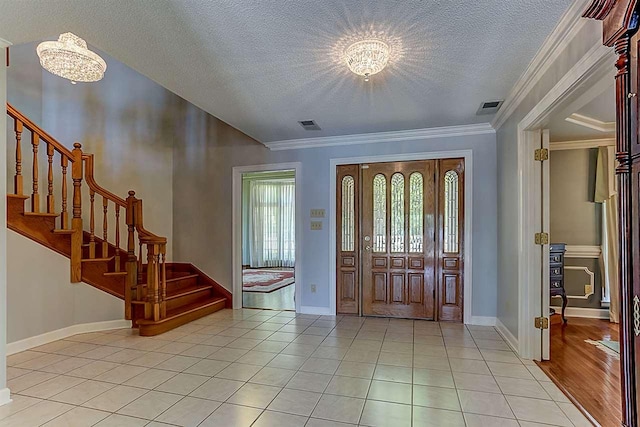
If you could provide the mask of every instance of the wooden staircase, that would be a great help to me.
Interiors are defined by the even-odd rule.
[[[124,300],[126,317],[142,336],[157,335],[226,307],[232,308],[232,296],[226,289],[191,264],[166,262],[166,238],[154,234],[144,229],[142,202],[131,190],[125,200],[99,186],[94,179],[94,155],[83,153],[80,144],[76,143],[71,151],[41,129],[8,103],[6,112],[13,119],[16,144],[14,194],[7,194],[7,227],[69,258],[71,281],[87,283],[105,292]],[[22,137],[25,130],[29,133],[33,154],[31,195],[25,195],[23,186]],[[41,196],[39,190],[39,149],[41,141],[46,145],[47,167],[47,192]],[[69,222],[67,174],[71,165],[72,197],[71,226]],[[98,208],[102,213],[101,224],[96,225],[96,194],[101,199]],[[60,204],[56,203],[54,183],[59,183]],[[40,198],[46,200],[46,211],[40,209]],[[83,203],[83,193],[89,193],[89,203]],[[60,164],[60,169],[53,167],[55,159]],[[126,249],[121,248],[120,241],[126,241]],[[87,221],[89,225],[86,231],[83,226]],[[121,227],[122,215],[125,227]]]

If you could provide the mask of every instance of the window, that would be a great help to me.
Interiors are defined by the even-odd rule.
[[[459,249],[458,210],[459,206],[458,181],[458,175],[456,171],[451,170],[445,173],[444,180],[444,253],[458,253]]]
[[[354,237],[355,233],[355,207],[354,209],[355,197],[354,178],[351,176],[345,176],[342,180],[342,219],[342,236],[341,245],[342,251],[354,251],[355,245]]]
[[[391,178],[391,252],[399,253],[400,252],[404,252],[405,240],[405,203],[404,190],[405,186],[404,177],[401,173],[394,173]]]
[[[381,174],[376,174],[373,180],[373,252],[382,253],[386,252],[386,180],[385,176]]]
[[[410,175],[409,182],[409,253],[419,253],[423,252],[424,227],[424,211],[423,207],[424,199],[423,175],[418,172],[414,172]]]
[[[250,205],[250,265],[255,268],[264,267],[294,267],[295,263],[295,184],[293,179],[251,180]]]

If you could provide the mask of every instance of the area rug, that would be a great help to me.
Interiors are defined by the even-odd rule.
[[[593,340],[586,340],[584,341],[595,346],[609,355],[619,359],[619,353],[620,349],[619,346],[619,342],[616,341],[604,340],[597,341]]]
[[[243,292],[256,292],[269,293],[287,286],[294,283],[294,269],[245,269],[243,272]]]

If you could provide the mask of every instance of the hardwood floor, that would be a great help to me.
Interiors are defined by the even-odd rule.
[[[295,284],[292,284],[269,293],[251,292],[243,292],[243,308],[269,309],[272,310],[288,310],[295,311]]]
[[[605,320],[576,318],[569,318],[567,325],[557,324],[551,325],[551,360],[538,364],[563,391],[567,393],[576,405],[587,411],[602,427],[619,426],[621,421],[620,374],[620,364],[619,360],[591,344],[584,342],[588,339],[593,340],[609,339],[618,341],[618,325]]]

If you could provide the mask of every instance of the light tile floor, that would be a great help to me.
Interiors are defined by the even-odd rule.
[[[145,338],[130,330],[118,330],[74,336],[8,357],[8,378],[14,401],[0,408],[0,426],[151,426],[175,426],[334,427],[354,425],[370,426],[503,427],[586,426],[591,425],[532,362],[520,360],[493,328],[421,321],[372,318],[312,316],[286,312],[243,309],[221,311],[157,337]]]

